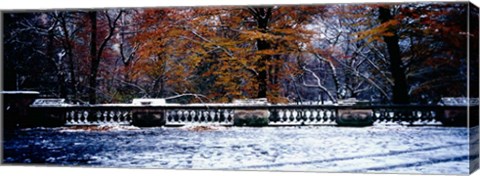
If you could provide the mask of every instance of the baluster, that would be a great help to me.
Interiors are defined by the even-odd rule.
[[[174,115],[174,121],[177,123],[179,123],[181,119],[183,116],[183,114],[181,110],[177,110],[176,115],[175,117]]]
[[[295,123],[297,123],[301,122],[303,117],[302,116],[302,110],[300,109],[295,109],[297,115],[295,119]]]
[[[286,112],[286,121],[287,123],[290,122],[292,117],[291,118],[292,114],[292,113],[290,109],[287,109]]]
[[[170,110],[165,110],[165,113],[166,123],[170,123],[171,119],[171,114]]]
[[[85,124],[89,124],[88,117],[89,114],[88,111],[85,110],[83,113],[84,118],[84,122]]]
[[[68,120],[70,121],[69,124],[74,124],[74,111],[72,110],[73,111],[68,111],[70,112],[69,115]]]
[[[133,122],[133,113],[131,110],[128,114],[129,123],[132,124]]]
[[[308,123],[312,123],[313,121],[314,120],[310,118],[312,117],[311,109],[304,109],[305,121],[304,123],[306,124]]]
[[[197,110],[195,113],[195,115],[193,117],[193,122],[197,123],[202,115],[202,114],[201,110]]]
[[[209,122],[212,123],[216,121],[217,117],[217,112],[216,111],[218,110],[213,110],[210,112],[214,114],[213,115]]]
[[[215,112],[212,110],[210,110],[209,115],[207,118],[206,123],[210,122],[213,118],[215,116]]]
[[[129,124],[128,123],[128,111],[123,111],[123,116],[122,114],[123,119],[123,123]]]
[[[219,122],[227,123],[227,121],[229,114],[229,109],[224,109],[223,111],[223,115],[221,119],[220,118]]]
[[[233,110],[228,109],[224,109],[223,111],[223,115],[221,119],[219,120],[219,124],[228,124],[229,120],[228,119],[230,115],[230,112]]]
[[[77,119],[77,123],[80,124],[82,124],[83,120],[82,122],[82,115],[84,115],[80,112],[76,112]]]
[[[113,113],[115,114],[115,122],[118,123],[122,122],[121,115],[123,114],[119,111],[121,110],[117,110],[117,112],[114,111]]]
[[[66,119],[65,117],[65,125],[69,125],[70,123],[70,119],[69,115],[70,117],[70,113],[68,110],[65,115]]]
[[[267,109],[267,110],[269,113],[270,114],[269,119],[269,123],[276,123],[276,122],[278,119],[278,111],[275,109]]]
[[[179,123],[180,119],[181,115],[182,117],[182,112],[180,110],[176,110],[174,111],[173,122],[175,123]]]
[[[178,123],[184,123],[186,119],[185,112],[187,110],[183,109],[178,111],[180,112],[178,113],[179,115]]]
[[[383,109],[382,120],[382,122],[386,123],[387,121],[388,123],[388,113],[387,109]]]
[[[411,118],[412,120],[410,121],[414,122],[418,122],[423,124],[424,122],[425,124],[428,118],[428,116],[425,116],[421,111],[417,110],[418,111],[413,111],[412,114]]]
[[[325,109],[325,113],[324,120],[326,123],[331,123],[330,118],[331,118],[333,114],[332,113],[332,109]]]
[[[386,120],[386,114],[387,114],[385,110],[386,109],[382,109],[378,112],[380,113],[379,118],[379,122],[380,122],[384,123]]]
[[[333,124],[335,122],[338,115],[337,111],[339,110],[332,110],[332,117],[331,115],[330,119]]]
[[[98,111],[97,112],[93,114],[96,114],[94,116],[96,124],[100,124],[101,121],[100,120],[102,114]]]
[[[282,109],[281,108],[278,112],[279,120],[278,122],[283,123],[284,119],[283,120],[284,114],[284,110]]]
[[[113,119],[115,114],[114,113],[113,111],[109,111],[109,115],[110,119],[109,117],[109,123],[113,123],[115,121]]]
[[[318,109],[318,113],[317,120],[319,123],[323,124],[324,122],[323,118],[325,114],[324,113],[324,109]]]
[[[296,122],[297,122],[298,111],[295,109],[292,110],[292,116],[293,118],[290,120],[295,123]]]
[[[329,111],[331,112],[329,119],[331,123],[334,122],[335,122],[335,120],[337,113],[336,115],[336,110],[331,109],[333,110]]]
[[[190,121],[188,122],[192,123],[193,121],[193,117],[194,119],[196,112],[195,114],[195,110],[191,110],[189,116],[190,114],[190,120],[189,118]]]
[[[172,123],[175,121],[176,114],[176,110],[174,109],[170,110],[169,111],[169,122]]]
[[[380,114],[381,114],[378,109],[375,109],[373,115],[374,124],[375,123],[379,123]]]
[[[297,122],[301,123],[305,121],[305,118],[304,109],[298,109],[297,112],[298,113],[297,118]]]
[[[108,122],[107,119],[108,121],[108,116],[107,111],[103,111],[103,118],[102,123],[107,123]]]
[[[206,119],[208,115],[209,114],[205,111],[207,110],[201,110],[199,118],[198,123],[203,123]]]
[[[330,109],[328,109],[326,110],[325,111],[324,121],[327,123],[330,123],[330,118],[332,115],[332,113]]]
[[[310,117],[311,114],[308,109],[304,108],[306,109],[302,109],[302,119],[304,124],[309,123],[311,122]]]
[[[388,118],[390,122],[394,122],[395,112],[394,113],[391,109],[389,113],[388,111]]]
[[[70,113],[70,115],[71,123],[69,124],[76,124],[75,116],[76,118],[75,113],[76,112],[72,110]]]
[[[230,110],[229,114],[228,121],[230,124],[233,124],[234,112],[234,110]]]
[[[422,116],[422,120],[427,121],[429,118],[430,120],[433,115],[431,111],[426,111],[425,115]]]
[[[216,119],[215,124],[217,124],[217,125],[221,123],[223,120],[224,122],[224,112],[227,110],[225,109],[218,109],[217,112],[217,121]]]
[[[317,109],[313,109],[311,113],[312,117],[311,115],[312,119],[311,121],[313,122],[311,123],[317,123],[318,122],[317,119],[318,113]]]
[[[219,109],[217,111],[215,123],[217,123],[221,121],[221,113],[222,115],[221,111],[223,110]]]
[[[190,110],[186,109],[185,109],[183,113],[185,114],[183,114],[184,118],[184,121],[185,123],[189,121],[190,115]]]
[[[437,116],[436,111],[431,111],[431,116],[429,118],[430,123],[431,122],[435,122],[437,118]]]

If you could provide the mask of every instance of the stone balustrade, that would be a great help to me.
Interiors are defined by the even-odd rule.
[[[448,120],[453,114],[449,112],[467,112],[467,107],[459,106],[417,105],[372,105],[366,106],[344,105],[267,105],[202,104],[182,105],[177,104],[151,105],[113,104],[115,105],[94,105],[90,106],[82,105],[58,106],[32,106],[30,109],[38,115],[31,118],[45,118],[45,121],[53,120],[56,121],[62,120],[62,125],[95,125],[110,124],[144,126],[180,126],[192,124],[207,124],[228,126],[235,125],[235,118],[244,118],[248,116],[262,117],[267,118],[267,125],[271,126],[294,125],[328,125],[351,126],[369,126],[374,124],[391,123],[399,123],[409,125],[425,125],[429,124],[444,125],[450,125]],[[455,119],[466,118],[464,114],[456,113]],[[247,126],[264,126],[251,124]],[[246,122],[241,124],[246,126]]]

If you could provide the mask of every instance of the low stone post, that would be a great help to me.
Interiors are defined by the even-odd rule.
[[[336,122],[338,126],[350,126],[357,127],[372,126],[374,121],[373,118],[373,111],[370,109],[339,109],[338,112],[336,119]]]
[[[155,127],[164,126],[166,123],[165,110],[153,109],[135,109],[133,110],[132,111],[132,125],[140,127]]]
[[[153,108],[143,108],[133,109],[132,112],[132,125],[140,127],[153,127],[164,126],[166,123],[166,118],[165,111],[167,110],[151,107]],[[132,103],[133,105],[142,106],[155,106],[166,105],[166,99],[155,98],[153,99],[133,99]]]
[[[440,121],[441,121],[443,125],[448,126],[467,126],[467,119],[468,115],[467,112],[467,108],[463,108],[465,109],[447,109],[443,111],[443,116],[440,117]]]
[[[235,110],[234,112],[233,121],[233,125],[236,126],[253,126],[255,127],[268,126],[269,122],[270,112],[267,110]],[[268,103],[266,98],[261,98],[257,99],[237,100],[232,101],[235,104],[256,105],[267,105]]]
[[[28,125],[38,127],[38,126],[49,127],[59,127],[65,125],[66,119],[66,113],[67,111],[66,107],[72,105],[65,103],[65,99],[50,98],[48,99],[36,99],[30,106],[30,116],[28,121]]]
[[[4,129],[8,130],[9,129],[13,129],[19,127],[24,127],[29,126],[29,118],[32,118],[29,105],[39,96],[39,92],[31,91],[0,91],[2,96],[3,106],[3,125]]]
[[[443,115],[440,111],[439,121],[440,120],[444,126],[468,126],[470,122],[470,127],[478,125],[479,118],[478,114],[479,98],[454,97],[443,97],[439,105],[449,106],[453,108],[447,108],[443,111]]]
[[[369,109],[358,109],[347,108],[343,109],[338,109],[337,112],[336,120],[335,120],[338,126],[348,126],[357,127],[372,126],[374,122],[373,115],[373,110]],[[366,103],[364,102],[360,102],[354,98],[339,101],[340,106],[341,105],[348,106],[362,105]]]

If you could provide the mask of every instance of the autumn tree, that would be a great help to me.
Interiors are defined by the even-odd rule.
[[[253,97],[267,97],[275,102],[280,100],[282,96],[280,80],[285,78],[282,71],[288,56],[303,51],[303,46],[308,43],[309,32],[305,29],[310,17],[320,12],[321,8],[291,7],[256,7],[234,8],[205,8],[183,9],[171,9],[157,10],[157,16],[163,16],[151,21],[158,24],[162,24],[162,28],[152,29],[151,22],[145,25],[150,33],[146,34],[150,39],[152,45],[148,42],[141,47],[140,51],[147,54],[142,57],[158,56],[159,60],[183,60],[190,64],[180,69],[171,70],[170,74],[176,71],[186,73],[190,71],[195,74],[188,82],[195,83],[200,86],[191,86],[191,90],[209,95],[213,99],[221,101],[228,101],[234,98]],[[144,11],[146,22],[150,21],[151,11]],[[176,47],[172,48],[164,45],[173,43]],[[204,84],[209,81],[211,86]]]
[[[90,21],[90,60],[90,69],[88,93],[89,95],[89,104],[95,104],[97,100],[97,76],[100,62],[103,56],[105,48],[117,29],[118,22],[123,12],[121,9],[119,12],[115,13],[116,12],[106,11],[101,13],[106,19],[106,27],[107,29],[104,34],[99,41],[99,46],[97,46],[97,39],[98,41],[97,35],[98,31],[97,30],[97,17],[98,19],[97,11],[92,11],[88,12],[88,16]]]
[[[378,18],[381,23],[377,26],[363,32],[359,33],[362,37],[368,36],[369,40],[385,42],[388,48],[390,65],[390,71],[392,74],[392,78],[395,83],[392,88],[394,103],[403,103],[407,102],[407,96],[414,101],[426,103],[438,101],[440,97],[451,96],[465,96],[465,92],[467,83],[465,74],[466,66],[466,51],[464,46],[469,37],[475,37],[466,35],[467,31],[467,24],[461,20],[455,20],[459,18],[467,19],[467,3],[417,3],[413,4],[383,5],[375,6],[378,10]]]

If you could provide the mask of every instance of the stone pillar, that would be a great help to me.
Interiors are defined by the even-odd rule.
[[[3,109],[4,129],[13,129],[19,127],[24,127],[31,126],[30,122],[31,118],[30,106],[35,99],[39,97],[39,92],[31,91],[0,91],[2,97],[3,105]]]
[[[166,123],[165,110],[147,109],[134,109],[132,113],[132,125],[140,127],[153,127],[164,126]]]
[[[359,127],[368,126],[372,126],[374,121],[373,118],[373,111],[370,109],[339,109],[337,114],[336,121],[337,125],[342,126],[350,126]]]
[[[233,121],[233,125],[236,126],[253,126],[255,127],[268,126],[269,122],[270,113],[269,110],[235,110],[234,112]],[[268,102],[266,98],[259,98],[257,99],[256,99],[234,100],[233,103],[237,105],[268,105]]]
[[[467,118],[468,116],[467,111],[467,107],[463,108],[465,109],[446,109],[444,112],[443,116],[442,116],[440,121],[441,121],[443,125],[448,126],[467,126]]]

